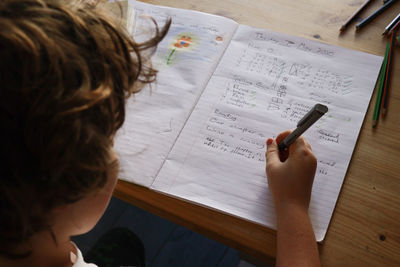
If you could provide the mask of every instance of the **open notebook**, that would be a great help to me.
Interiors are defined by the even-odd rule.
[[[241,25],[229,19],[199,12],[155,6],[132,1],[136,15],[136,36],[140,36],[143,29],[150,24],[143,14],[151,15],[161,26],[168,16],[174,21],[169,33],[159,46],[153,58],[153,64],[159,71],[157,83],[150,89],[146,88],[128,101],[126,122],[118,133],[115,146],[120,158],[121,168],[120,178],[171,195],[270,227],[276,228],[273,203],[265,173],[265,140],[283,131],[295,127],[299,119],[317,102],[329,106],[329,112],[304,134],[311,145],[318,160],[318,164],[309,211],[317,240],[321,241],[325,236],[373,90],[382,61],[381,57],[270,31]]]

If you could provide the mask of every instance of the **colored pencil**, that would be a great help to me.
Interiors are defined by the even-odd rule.
[[[391,33],[391,35],[390,46],[388,59],[387,66],[385,81],[384,89],[383,94],[382,112],[382,116],[385,117],[387,110],[388,98],[390,86],[391,68],[393,60],[394,44],[394,35],[395,35],[397,31],[396,30]]]
[[[359,9],[354,12],[346,21],[341,27],[340,30],[341,32],[345,30],[346,28],[355,17],[373,0],[368,0],[366,1],[361,5]]]
[[[397,26],[400,21],[400,13],[394,18],[396,19],[394,19],[389,23],[385,29],[385,31],[381,34],[384,35],[386,34],[389,33],[389,31],[395,27],[392,26],[396,25]]]
[[[388,33],[390,36],[391,34],[394,30],[395,30],[399,28],[400,24],[400,19],[396,24],[396,25],[391,28]]]
[[[372,14],[362,21],[356,25],[356,29],[359,30],[371,21],[388,8],[398,0],[390,0],[387,2],[380,8]]]
[[[373,117],[373,127],[374,129],[377,125],[379,118],[380,107],[381,107],[382,94],[384,83],[384,79],[386,74],[387,56],[388,58],[390,44],[391,43],[387,42],[385,53],[384,61],[383,61],[380,72],[378,82],[378,89],[377,96],[374,108]]]

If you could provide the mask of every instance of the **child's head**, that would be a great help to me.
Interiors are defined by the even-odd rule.
[[[157,29],[155,37],[145,43],[138,44],[131,40],[129,36],[96,7],[76,3],[45,0],[6,0],[0,2],[0,176],[0,254],[10,254],[13,246],[25,241],[35,234],[41,231],[51,230],[52,224],[51,212],[58,207],[78,201],[88,194],[103,188],[116,164],[112,151],[113,136],[124,120],[126,97],[140,89],[139,83],[147,83],[154,80],[156,72],[150,67],[145,67],[146,59],[142,54],[145,50],[153,48],[157,45],[166,33],[169,23],[160,33]]]

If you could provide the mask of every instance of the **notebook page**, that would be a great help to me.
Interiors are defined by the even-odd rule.
[[[268,188],[265,172],[265,142],[268,137],[273,137],[284,130],[295,128],[300,118],[317,103],[323,103],[329,107],[329,112],[308,130],[304,135],[311,145],[318,160],[317,171],[313,188],[309,211],[317,241],[323,240],[369,103],[382,60],[381,57],[282,34],[240,25],[221,61],[152,187],[157,190],[249,220],[276,229],[273,200]]]
[[[148,29],[154,26],[148,16],[155,18],[161,28],[164,24],[166,18],[171,17],[173,22],[167,36],[159,45],[157,51],[152,57],[153,67],[159,70],[156,83],[151,84],[151,88],[147,87],[129,99],[127,105],[125,122],[122,129],[118,131],[115,141],[115,148],[119,156],[121,169],[120,178],[132,182],[148,187],[153,181],[197,100],[207,83],[228,43],[237,27],[237,23],[229,19],[193,11],[184,10],[155,6],[133,1],[136,15],[136,40],[148,40]]]
[[[124,28],[128,31],[128,33],[132,35],[134,28],[134,22],[135,16],[133,8],[128,2],[127,0],[122,0],[118,1],[109,1],[105,3],[105,7],[116,17],[121,19],[120,23],[121,23]]]

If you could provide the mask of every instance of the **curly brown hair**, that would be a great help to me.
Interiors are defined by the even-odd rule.
[[[125,98],[139,90],[138,84],[149,83],[155,79],[156,72],[151,66],[144,51],[153,51],[168,31],[170,20],[160,31],[156,24],[154,36],[145,42],[137,43],[98,6],[88,6],[83,3],[42,0],[0,0],[0,121],[1,125],[0,138],[0,254],[11,256],[11,248],[30,238],[33,234],[51,228],[49,212],[57,206],[75,202],[90,192],[103,187],[106,182],[113,136],[125,119]]]

